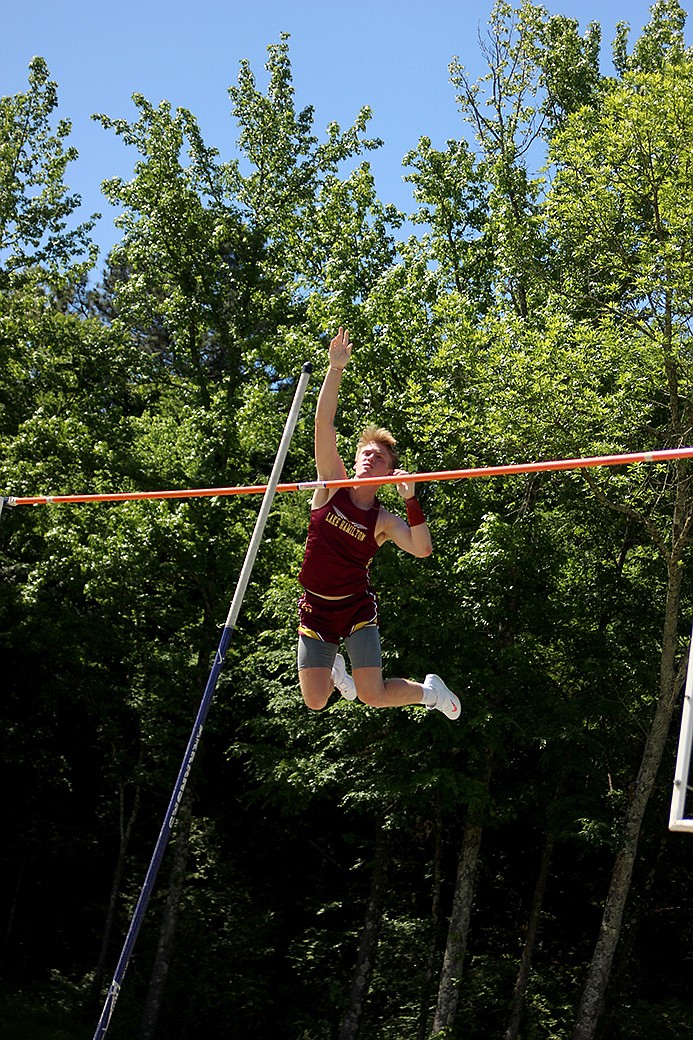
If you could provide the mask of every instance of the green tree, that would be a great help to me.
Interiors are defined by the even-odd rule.
[[[493,11],[488,80],[492,86],[486,107],[480,85],[470,85],[459,67],[453,69],[463,107],[476,130],[481,152],[478,168],[488,181],[488,217],[465,254],[494,258],[497,307],[479,322],[460,291],[467,271],[452,248],[451,228],[465,232],[465,210],[443,203],[417,170],[417,190],[433,208],[433,228],[441,227],[437,277],[447,291],[428,290],[444,346],[439,348],[440,393],[435,378],[427,386],[426,403],[438,412],[441,440],[477,455],[480,441],[489,461],[627,450],[637,443],[664,443],[687,443],[687,422],[667,425],[665,408],[654,423],[655,401],[662,400],[662,361],[631,330],[634,320],[646,317],[643,301],[661,297],[648,272],[665,269],[658,244],[651,246],[658,259],[640,265],[653,237],[648,215],[658,212],[658,201],[633,201],[624,212],[617,163],[602,165],[597,194],[602,204],[612,202],[615,215],[608,222],[614,238],[604,246],[604,210],[583,206],[605,143],[588,136],[594,165],[563,181],[561,201],[575,217],[570,241],[550,223],[555,191],[544,202],[539,183],[524,172],[524,159],[542,138],[554,141],[550,162],[571,168],[570,156],[586,126],[599,126],[609,95],[597,69],[599,33],[593,26],[584,41],[577,38],[574,22],[546,18],[544,13],[525,4],[518,13],[500,5]],[[641,557],[640,542],[655,534],[651,508],[626,507],[591,479],[596,502],[615,507],[621,522],[610,526],[611,537],[623,539],[617,576],[641,592],[653,575],[651,559]],[[527,488],[545,515],[585,517],[585,505],[577,486],[562,485],[554,481]],[[688,267],[685,229],[690,218],[684,205],[682,214],[667,213],[667,229],[675,225],[676,282],[681,310],[678,326],[685,324]],[[670,714],[677,685],[675,654],[662,673],[662,699]],[[547,671],[567,690],[567,671],[559,678],[556,665],[563,654],[544,631]],[[684,552],[689,510],[680,496],[674,528],[679,549]],[[520,509],[510,481],[494,503],[501,514]],[[652,656],[646,653],[636,686],[645,692],[653,672]],[[628,274],[618,277],[619,260],[626,234],[632,234]],[[678,176],[672,169],[671,198],[685,194],[685,157]],[[638,473],[606,480],[611,487],[639,486]],[[438,1014],[436,1028],[451,1027],[456,1004],[449,1000],[450,1013]],[[555,293],[554,284],[572,284],[573,274],[583,294]],[[659,16],[648,38],[671,39]],[[624,657],[628,643],[613,642],[609,654]],[[564,565],[575,580],[577,561],[566,555]],[[621,119],[633,119],[622,111],[612,125],[615,144]],[[640,272],[637,291],[628,295],[635,270]],[[653,153],[672,155],[671,145],[662,143]],[[668,559],[667,539],[658,533],[656,540]],[[667,727],[663,727],[655,741],[661,754]],[[600,623],[617,631],[616,614]],[[629,135],[622,156],[635,154]],[[641,169],[636,161],[632,166],[633,188]],[[579,261],[583,250],[590,253],[591,267]],[[486,589],[475,601],[494,602]],[[677,401],[669,413],[679,417],[683,406]],[[517,572],[506,585],[520,590]],[[660,576],[656,581],[664,599],[668,594]],[[627,755],[620,766],[627,772],[633,760]],[[599,630],[587,624],[596,645]],[[648,474],[640,487],[655,487]],[[568,140],[560,130],[576,126]],[[647,604],[648,625],[657,624]],[[461,877],[472,876],[461,860]],[[579,610],[574,586],[570,602]],[[526,640],[526,621],[518,627]],[[666,505],[676,514],[675,498]],[[678,121],[671,141],[683,128]],[[499,547],[491,540],[493,558]]]
[[[692,418],[688,407],[690,316],[692,282],[690,157],[691,153],[691,62],[682,47],[680,9],[665,5],[653,7],[652,19],[621,81],[607,94],[599,111],[576,113],[552,144],[559,169],[547,212],[563,258],[562,288],[565,302],[576,317],[583,311],[605,336],[617,335],[633,358],[634,366],[628,373],[619,357],[616,370],[627,383],[628,396],[641,407],[639,421],[617,435],[621,444],[633,443],[634,433],[655,446],[688,444]],[[688,464],[681,459],[660,472],[590,479],[591,488],[605,507],[615,509],[639,527],[662,561],[666,574],[659,681],[633,797],[623,817],[622,832],[602,921],[575,1029],[576,1040],[586,1040],[595,1033],[621,928],[645,810],[655,783],[683,674],[679,633],[683,577],[693,513]],[[652,43],[660,41],[656,62]]]
[[[165,102],[156,109],[137,94],[138,119],[134,123],[98,117],[140,155],[131,181],[113,180],[104,186],[108,197],[122,208],[123,239],[112,255],[109,294],[99,306],[108,305],[115,327],[128,330],[150,358],[155,375],[147,407],[134,426],[132,461],[139,475],[153,486],[256,482],[268,473],[298,365],[320,350],[315,331],[330,312],[351,307],[355,311],[394,250],[387,231],[391,212],[378,204],[371,175],[364,164],[342,181],[337,173],[343,161],[376,144],[362,139],[369,115],[365,110],[345,134],[332,123],[324,145],[312,133],[312,109],[295,112],[287,38],[269,49],[267,95],[258,89],[247,62],[242,64],[238,87],[230,91],[240,130],[239,144],[247,169],[237,160],[224,162],[203,142],[193,116],[182,108],[174,113]],[[201,670],[192,686],[199,688],[223,594],[245,545],[249,502],[235,500],[213,509],[208,503],[151,511],[157,555],[177,559],[190,588],[185,598],[175,597],[180,641]],[[157,1021],[180,909],[180,866],[170,882],[167,912],[142,1030],[148,1036]],[[255,630],[265,582],[271,582],[280,561],[260,562],[246,606],[248,633]],[[305,467],[309,443],[304,426],[290,457]],[[190,832],[179,835],[180,864],[185,863]],[[336,296],[330,311],[320,299],[330,293]],[[264,693],[252,687],[260,712]]]
[[[34,268],[60,275],[74,269],[77,258],[84,257],[82,264],[89,265],[95,260],[95,251],[89,239],[94,217],[70,230],[69,221],[80,205],[80,196],[71,193],[63,181],[67,166],[77,158],[77,150],[66,143],[71,131],[70,121],[60,119],[54,127],[50,122],[58,104],[57,84],[50,80],[47,64],[43,58],[34,57],[29,66],[29,86],[27,91],[0,99],[0,261],[0,290],[6,291],[26,278]]]

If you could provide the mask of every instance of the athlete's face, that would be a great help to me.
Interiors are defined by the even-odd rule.
[[[386,446],[375,442],[369,442],[360,448],[356,455],[355,462],[355,477],[360,478],[388,475],[393,472],[391,455]]]

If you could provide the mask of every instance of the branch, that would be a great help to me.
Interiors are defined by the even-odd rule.
[[[583,471],[583,475],[591,490],[601,505],[611,510],[622,514],[630,518],[644,528],[653,543],[657,548],[664,560],[668,562],[670,558],[670,554],[656,526],[650,518],[629,506],[611,501],[601,489],[591,472]]]

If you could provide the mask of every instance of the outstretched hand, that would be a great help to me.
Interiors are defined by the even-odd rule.
[[[329,361],[331,367],[342,371],[350,359],[352,350],[352,345],[350,342],[349,331],[340,326],[337,335],[331,340],[329,348]]]

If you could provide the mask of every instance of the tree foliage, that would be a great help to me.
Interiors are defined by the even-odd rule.
[[[260,484],[268,476],[302,363],[316,370],[286,463],[287,480],[312,476],[312,413],[332,328],[347,323],[357,345],[340,392],[338,443],[348,461],[357,429],[374,420],[396,433],[406,467],[422,470],[655,449],[690,443],[692,71],[681,7],[662,0],[631,50],[627,25],[617,27],[612,77],[600,72],[601,30],[525,2],[517,8],[498,0],[481,44],[488,71],[474,84],[457,58],[449,69],[460,112],[460,137],[437,150],[425,135],[404,156],[415,234],[400,236],[405,217],[380,198],[369,164],[368,107],[346,128],[316,129],[313,108],[296,109],[288,35],[269,47],[264,83],[246,61],[229,93],[239,149],[231,158],[204,141],[193,113],[134,94],[135,118],[95,117],[133,153],[132,176],[105,182],[122,234],[95,284],[84,281],[96,255],[65,172],[78,158],[44,59],[31,61],[28,89],[0,101],[0,470],[4,496]],[[422,562],[385,547],[376,560],[386,674],[439,673],[464,696],[464,717],[456,724],[416,707],[384,712],[335,698],[323,713],[305,711],[295,678],[296,580],[307,522],[307,494],[277,496],[189,785],[189,804],[159,883],[110,1028],[114,1037],[251,1035],[276,1038],[525,1037],[687,1035],[693,1026],[687,984],[666,969],[691,945],[685,838],[666,833],[667,800],[690,615],[690,463],[677,463],[418,485],[436,551]],[[4,833],[2,1037],[63,1035],[57,1013],[46,1024],[41,1008],[61,1009],[70,1036],[90,1036],[166,804],[255,518],[253,496],[3,509],[0,527],[3,784],[10,791]],[[381,498],[399,509],[392,487]]]

